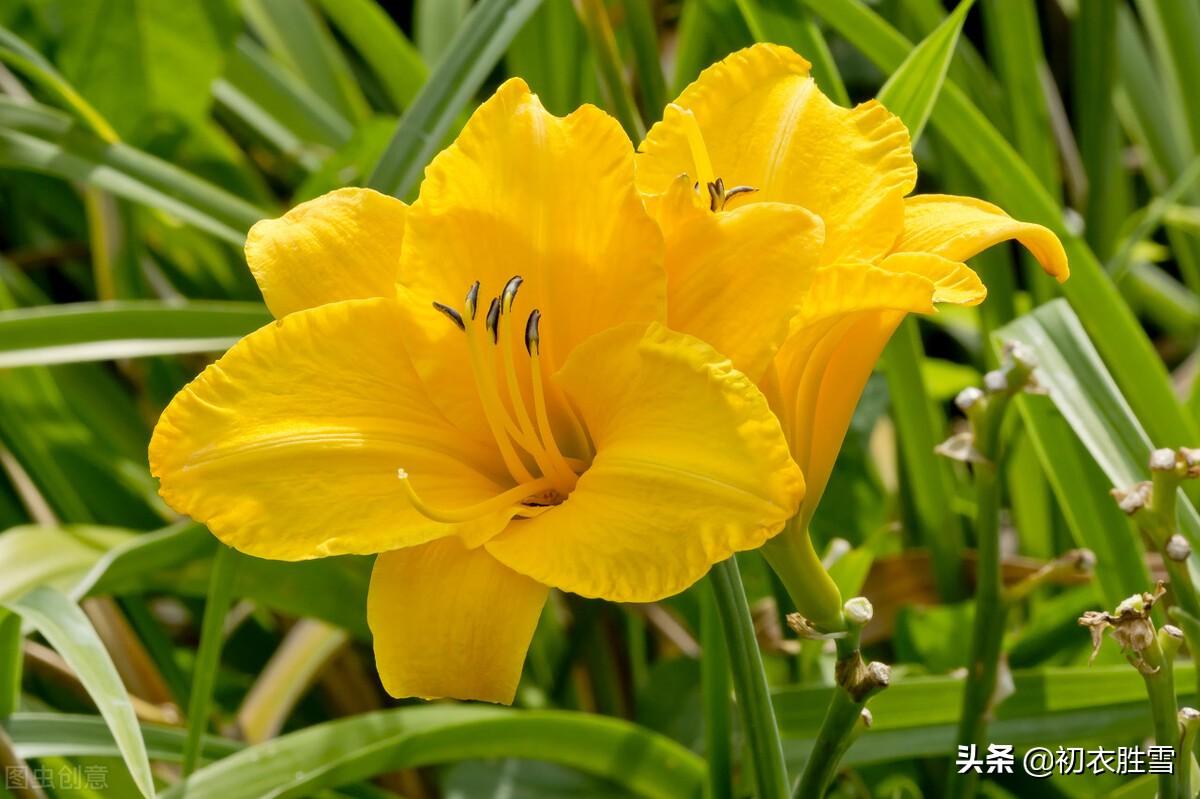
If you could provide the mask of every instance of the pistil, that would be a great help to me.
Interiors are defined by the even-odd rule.
[[[547,478],[541,478],[521,484],[485,501],[461,508],[440,508],[429,504],[418,495],[412,485],[407,472],[402,468],[397,471],[402,488],[408,500],[420,514],[433,521],[444,523],[460,523],[470,521],[505,510],[553,489],[554,483]]]

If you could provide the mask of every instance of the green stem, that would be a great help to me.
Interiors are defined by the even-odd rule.
[[[864,704],[856,702],[846,690],[840,686],[835,689],[834,694],[820,727],[800,781],[794,794],[794,799],[806,799],[823,797],[837,771],[840,760],[852,741],[854,731],[862,715]]]
[[[203,735],[208,726],[211,702],[223,641],[224,622],[233,598],[233,585],[237,562],[236,552],[228,547],[219,546],[213,560],[199,646],[194,669],[188,708],[187,736],[183,753],[182,773],[185,778],[194,771],[199,759]]]
[[[783,799],[788,796],[788,780],[782,747],[768,686],[748,604],[735,556],[714,566],[710,574],[718,612],[730,660],[731,672],[743,723],[743,729],[751,754],[758,799]]]
[[[1000,488],[997,467],[993,464],[977,464],[975,472],[977,507],[977,575],[975,616],[969,666],[965,686],[957,737],[959,744],[983,746],[1000,665],[1004,627],[1008,608],[1003,599],[999,539],[999,510]],[[978,775],[969,770],[961,775],[953,766],[949,778],[949,797],[973,797]]]
[[[21,620],[18,615],[0,609],[0,720],[19,710],[21,695],[23,656],[23,638],[21,632]]]
[[[1177,753],[1176,762],[1172,772],[1159,774],[1159,797],[1177,797],[1177,771],[1191,767],[1184,752],[1180,751],[1180,727],[1173,678],[1173,666],[1170,658],[1164,656],[1156,637],[1142,654],[1147,669],[1141,671],[1145,683],[1150,704],[1156,743],[1161,746],[1169,746]],[[1154,668],[1153,674],[1146,672]]]
[[[824,567],[812,544],[810,536],[797,517],[788,523],[783,532],[768,541],[760,550],[785,587],[798,612],[816,628],[824,632],[835,632],[843,630],[842,601],[840,591]]]
[[[839,681],[823,719],[794,795],[794,799],[824,796],[837,771],[840,760],[853,741],[868,698],[874,690],[855,699],[844,680],[853,676],[839,668]],[[861,628],[848,623],[846,636],[836,640],[839,665],[861,663],[860,642]]]
[[[705,726],[705,752],[708,763],[709,782],[707,799],[729,799],[733,796],[730,715],[730,666],[715,597],[715,588],[710,581],[700,592],[701,678],[703,695]]]

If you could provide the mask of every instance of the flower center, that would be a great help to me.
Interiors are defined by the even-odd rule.
[[[692,111],[675,104],[671,106],[679,113],[692,158],[697,192],[703,184],[708,192],[710,210],[716,212],[724,210],[728,202],[735,197],[757,191],[754,187],[741,185],[726,189],[723,178],[716,176],[700,127]]]
[[[500,295],[492,299],[485,314],[479,314],[479,281],[470,286],[461,310],[436,302],[432,305],[466,334],[472,374],[488,425],[506,467],[516,486],[485,502],[464,508],[444,509],[432,506],[417,495],[403,469],[398,471],[404,490],[415,508],[431,520],[454,523],[471,520],[518,504],[529,509],[561,503],[573,490],[588,461],[565,457],[556,440],[550,418],[541,361],[540,310],[532,309],[524,325],[523,336],[529,374],[529,401],[519,377],[517,352],[512,339],[521,334],[512,322],[514,301],[524,280],[516,275],[506,283]],[[556,403],[582,442],[588,441],[581,425],[564,399]]]

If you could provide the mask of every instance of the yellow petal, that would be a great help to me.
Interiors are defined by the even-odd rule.
[[[499,531],[510,517],[507,511],[464,524],[432,523],[415,512],[402,492],[396,470],[405,469],[425,501],[445,507],[464,507],[489,499],[504,489],[504,468],[495,450],[452,424],[433,406],[406,353],[400,318],[406,311],[395,299],[351,300],[296,312],[247,336],[175,397],[158,422],[150,446],[151,471],[160,481],[160,493],[171,507],[204,523],[226,544],[258,557],[295,560],[345,553],[372,553],[413,545],[456,532],[477,541]]]
[[[877,265],[884,270],[896,273],[916,275],[928,279],[933,285],[932,302],[972,306],[980,304],[986,297],[987,290],[976,272],[963,263],[926,252],[892,254]],[[913,310],[926,311],[922,308]]]
[[[880,266],[841,264],[817,269],[800,314],[793,322],[791,334],[777,355],[762,387],[787,434],[793,456],[804,472],[808,488],[802,513],[806,524],[825,487],[862,391],[886,343],[907,312],[932,313],[936,301],[976,302],[982,299],[983,289],[976,276],[965,266],[933,255],[908,255],[887,257]]]
[[[251,227],[245,246],[246,259],[271,312],[278,318],[295,311],[342,300],[394,295],[407,207],[402,201],[366,188],[342,188],[296,206],[280,218],[263,220]]]
[[[737,52],[704,71],[680,96],[675,104],[694,113],[715,173],[727,186],[748,185],[760,190],[744,202],[771,201],[802,205],[823,219],[827,231],[823,264],[850,259],[873,261],[890,251],[903,226],[903,197],[914,188],[916,175],[908,133],[901,121],[874,101],[846,110],[824,97],[808,74],[808,63],[784,47],[762,44]],[[680,173],[698,176],[683,115],[669,108],[642,144],[636,161],[638,189],[645,195],[662,195]]]
[[[459,306],[470,283],[480,280],[482,313],[512,275],[525,277],[519,300],[523,314],[536,307],[542,311],[543,355],[555,370],[577,344],[594,333],[628,321],[665,320],[665,281],[660,233],[643,208],[633,185],[632,145],[615,120],[593,106],[584,106],[563,119],[549,114],[521,79],[510,79],[476,110],[455,143],[438,155],[427,170],[418,201],[410,208],[400,280],[415,296]]]
[[[665,234],[668,283],[668,322],[671,328],[701,338],[732,361],[735,367],[757,380],[781,344],[820,257],[823,235],[822,221],[801,207],[777,203],[757,203],[719,213],[682,203],[663,204],[661,222]],[[685,179],[680,189],[693,194],[690,182]]]
[[[782,432],[759,390],[707,344],[659,325],[630,324],[602,333],[580,346],[556,377],[581,414],[596,445],[596,457],[566,501],[535,519],[515,522],[485,545],[503,563],[537,581],[579,594],[619,601],[652,601],[679,592],[733,552],[757,547],[777,532],[794,513],[803,492],[803,477],[790,458]]]
[[[523,662],[549,588],[505,567],[482,548],[468,549],[456,538],[446,538],[423,545],[379,554],[372,574],[368,600],[368,621],[373,635],[377,668],[386,691],[394,697],[454,698],[511,704],[521,675]]]
[[[918,195],[905,200],[904,231],[894,248],[895,252],[930,252],[955,261],[964,261],[999,242],[1015,239],[1028,248],[1046,272],[1064,282],[1070,273],[1064,248],[1055,234],[1043,226],[1014,220],[998,207],[984,201],[970,197],[943,195]]]

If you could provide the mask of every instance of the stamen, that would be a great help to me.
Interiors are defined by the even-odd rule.
[[[531,356],[535,354],[535,350],[540,349],[540,342],[539,325],[541,313],[539,309],[534,309],[531,313],[527,321],[525,335],[525,343],[527,351]]]
[[[480,281],[475,281],[468,290],[465,301],[469,317],[472,321],[476,318],[478,301],[478,296],[480,288]]]
[[[485,323],[488,331],[491,333],[494,345],[498,342],[498,323],[500,315],[500,302],[499,298],[493,298],[486,316]]]
[[[696,171],[695,178],[700,185],[707,185],[715,181],[715,173],[698,123],[692,111],[673,103],[669,107],[674,108],[680,115]]]
[[[725,195],[723,179],[718,177],[715,181],[707,185],[710,198],[710,210],[714,212],[724,209]]]
[[[724,201],[726,205],[734,198],[740,195],[754,193],[758,191],[758,188],[745,185],[739,185],[726,190],[724,194]]]
[[[523,283],[523,278],[518,275],[511,277],[506,284],[502,293],[502,312],[506,313],[510,312],[518,290]]]
[[[532,360],[531,365],[531,374],[536,418],[541,439],[548,453],[559,471],[560,479],[566,480],[569,488],[561,493],[567,494],[573,489],[578,479],[558,447],[548,416],[540,360],[540,311],[536,309],[530,315],[526,327],[526,345]]]
[[[543,475],[554,480],[555,486],[561,493],[568,493],[574,486],[574,473],[561,457],[553,456],[557,449],[552,439],[547,441],[545,430],[536,431],[528,412],[524,396],[517,376],[510,325],[512,303],[522,281],[519,276],[510,280],[503,293],[505,313],[502,320],[500,333],[504,370],[510,402],[516,413],[518,423],[524,436],[525,446],[535,460]]]
[[[477,392],[483,406],[488,423],[506,466],[516,482],[523,483],[531,481],[533,477],[513,448],[509,435],[511,430],[513,438],[519,441],[522,437],[520,430],[514,424],[500,401],[495,382],[494,370],[487,368],[480,343],[476,325],[472,324],[465,328],[472,369],[477,388]],[[473,321],[476,315],[470,310],[477,304],[478,286],[477,281],[468,293],[466,301],[469,318]]]
[[[452,308],[436,301],[432,303],[434,308],[445,315],[456,324],[459,329],[465,331],[465,323],[460,313]]]
[[[541,478],[523,483],[492,498],[476,504],[461,508],[446,509],[430,505],[418,495],[412,485],[407,472],[402,467],[397,473],[407,499],[420,514],[433,521],[444,523],[459,523],[475,520],[490,514],[503,511],[526,500],[554,489],[553,482],[546,478]]]

